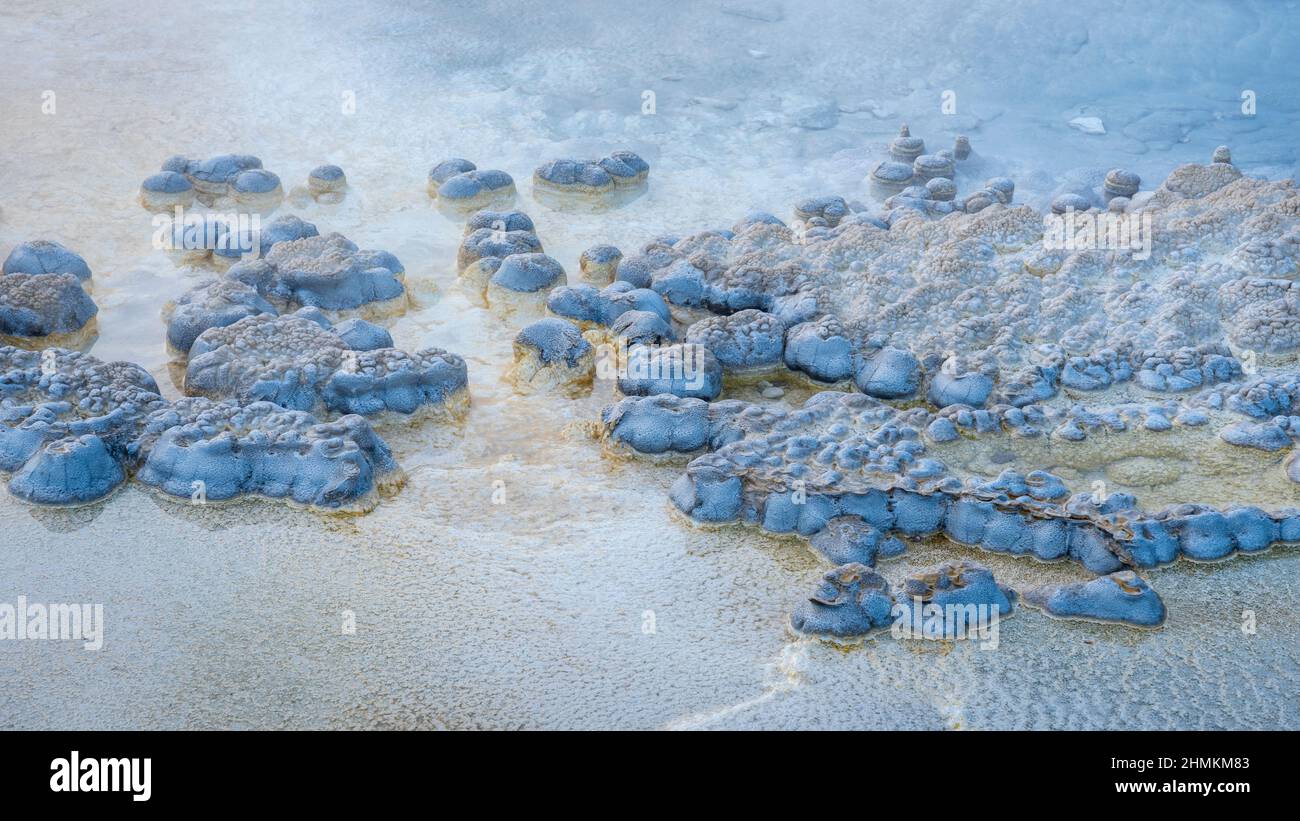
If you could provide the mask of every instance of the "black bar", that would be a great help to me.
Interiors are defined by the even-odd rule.
[[[472,783],[497,783],[490,800],[527,799],[533,781],[550,795],[563,783],[577,795],[589,785],[622,786],[646,793],[649,780],[671,780],[674,793],[689,784],[708,791],[748,789],[758,798],[770,778],[813,794],[830,782],[843,788],[860,781],[862,790],[935,797],[959,784],[982,802],[1027,800],[1047,793],[1072,804],[1193,798],[1216,811],[1259,797],[1275,803],[1290,795],[1288,733],[1203,733],[1049,732],[805,734],[785,733],[718,733],[683,741],[672,737],[649,739],[646,734],[611,733],[562,738],[544,734],[254,732],[102,733],[5,733],[0,749],[0,765],[7,796],[29,799],[44,807],[214,808],[285,802],[297,807],[330,806],[333,802],[428,798],[431,791],[450,798],[465,794]],[[148,800],[137,800],[129,787],[116,792],[52,791],[51,780],[75,750],[82,769],[103,773],[102,759],[134,758],[149,761]],[[1209,795],[1187,784],[1210,784]]]

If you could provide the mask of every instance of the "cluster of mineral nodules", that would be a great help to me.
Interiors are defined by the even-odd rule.
[[[41,505],[79,505],[104,499],[131,476],[167,495],[204,502],[258,496],[329,510],[359,512],[375,506],[378,490],[401,483],[402,474],[387,445],[371,425],[372,418],[407,417],[422,411],[457,414],[467,400],[467,372],[462,358],[434,348],[409,354],[392,347],[385,330],[351,321],[333,324],[317,311],[306,309],[288,316],[258,315],[205,333],[194,343],[185,381],[187,397],[171,403],[162,397],[152,377],[137,365],[123,362],[104,363],[86,354],[53,348],[35,352],[0,346],[0,470],[12,474],[7,487],[18,498]]]
[[[88,292],[92,286],[91,270],[83,258],[57,242],[44,239],[20,243],[11,251],[0,270],[0,344],[32,349],[55,345],[79,348],[94,340],[98,308]]]
[[[174,497],[207,502],[256,495],[329,510],[358,511],[372,507],[382,486],[401,481],[402,474],[389,449],[363,416],[350,412],[326,422],[309,412],[254,398],[222,399],[192,397],[170,402],[162,397],[153,378],[139,366],[123,362],[105,363],[89,355],[53,348],[35,352],[0,346],[0,470],[11,474],[8,490],[18,498],[40,505],[79,505],[104,499],[133,475],[142,483]]]
[[[616,262],[618,294],[644,292],[659,297],[703,354],[695,380],[622,378],[623,400],[604,409],[601,426],[610,445],[643,453],[695,456],[669,495],[676,507],[699,523],[749,522],[776,533],[799,533],[837,568],[792,621],[800,631],[845,638],[882,627],[886,603],[912,597],[907,583],[894,591],[870,568],[903,548],[896,537],[943,536],[984,550],[1046,560],[1074,560],[1099,578],[1091,582],[1029,591],[1020,600],[1053,616],[1157,627],[1166,618],[1159,597],[1135,572],[1184,558],[1206,562],[1300,540],[1300,510],[1184,504],[1147,512],[1128,493],[1073,493],[1049,472],[1006,472],[995,480],[955,475],[939,456],[975,437],[1008,436],[1060,441],[1062,456],[1092,437],[1123,436],[1215,435],[1230,445],[1273,452],[1291,449],[1300,429],[1300,286],[1300,195],[1292,182],[1246,178],[1221,148],[1210,163],[1179,166],[1153,191],[1141,192],[1137,176],[1117,168],[1052,211],[1104,209],[1149,219],[1150,254],[1045,245],[1045,215],[1011,201],[1014,185],[997,179],[958,207],[935,207],[934,188],[891,196],[874,215],[831,196],[798,204],[799,231],[768,214],[752,214],[731,228],[663,238]],[[796,409],[719,399],[725,379],[781,367],[827,389]],[[628,369],[670,355],[674,330],[649,316],[636,323]],[[552,294],[551,309],[573,321],[612,323],[608,295],[592,292]],[[997,585],[964,585],[969,568],[940,573],[926,597],[953,586],[984,588],[983,604],[998,604]],[[953,152],[922,164],[937,174]],[[1300,482],[1295,456],[1285,460],[1289,478]],[[905,133],[893,148],[919,150]],[[904,180],[898,159],[885,172]]]
[[[35,352],[0,346],[0,470],[11,474],[8,487],[15,496],[36,504],[75,505],[101,500],[132,476],[167,495],[207,502],[256,495],[329,510],[362,511],[375,505],[378,490],[401,481],[401,470],[369,420],[409,419],[432,414],[457,417],[468,401],[466,364],[461,357],[433,347],[412,352],[397,349],[388,330],[372,321],[402,312],[407,305],[403,266],[388,252],[363,250],[339,234],[321,235],[314,225],[288,215],[269,222],[258,235],[260,258],[243,260],[178,297],[164,312],[168,347],[184,362],[184,399],[168,403],[149,374],[132,363],[109,363],[53,346]],[[90,276],[83,260],[54,243],[26,243],[11,254],[0,282],[23,276],[50,278],[55,284]],[[49,336],[33,335],[27,347],[48,345]],[[13,324],[0,301],[0,322]]]
[[[159,171],[142,181],[137,200],[149,211],[164,212],[177,208],[189,208],[197,202],[205,206],[233,206],[251,211],[270,211],[278,207],[284,196],[280,176],[264,168],[259,157],[242,154],[224,154],[206,158],[193,158],[177,155],[166,159]],[[348,186],[345,174],[338,165],[326,164],[313,168],[308,177],[306,191],[313,199],[325,205],[341,202]]]

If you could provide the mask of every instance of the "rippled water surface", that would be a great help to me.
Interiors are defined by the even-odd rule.
[[[970,133],[986,175],[1015,176],[1018,198],[1037,203],[1072,169],[1126,164],[1151,181],[1227,142],[1246,173],[1294,176],[1299,103],[1295,4],[1203,4],[1193,16],[1173,5],[1109,26],[1103,10],[1051,4],[968,3],[919,8],[890,23],[892,5],[768,2],[502,4],[416,3],[220,4],[220,12],[187,4],[143,2],[86,7],[10,0],[0,13],[0,250],[34,237],[57,239],[84,255],[95,273],[100,335],[92,354],[142,363],[174,397],[159,309],[204,276],[152,248],[150,216],[133,201],[139,182],[171,154],[256,153],[290,193],[281,209],[401,259],[417,306],[391,327],[398,347],[442,346],[468,359],[473,405],[465,423],[383,428],[411,481],[366,517],[332,518],[262,502],[198,508],[159,499],[134,484],[90,509],[32,510],[0,492],[0,601],[103,602],[107,627],[104,649],[88,653],[72,643],[0,642],[0,727],[212,727],[1297,727],[1300,702],[1300,557],[1292,550],[1212,566],[1183,563],[1148,574],[1172,615],[1159,633],[1054,621],[1025,609],[1003,624],[998,648],[878,639],[850,651],[787,636],[786,616],[824,570],[804,544],[743,529],[696,530],[669,513],[665,491],[682,467],[605,456],[587,426],[612,393],[605,384],[591,398],[515,397],[505,381],[514,329],[457,291],[454,264],[462,227],[429,205],[423,175],[436,160],[458,155],[513,174],[547,251],[574,274],[581,249],[600,241],[631,250],[657,235],[728,226],[752,207],[787,216],[796,198],[825,192],[866,199],[862,178],[904,118],[923,136]],[[1053,452],[1015,454],[1085,485],[1099,478],[1133,490],[1147,507],[1178,501],[1298,503],[1275,465],[1255,464],[1218,446],[1146,452],[1133,443],[1055,464]],[[601,154],[620,146],[639,151],[653,166],[647,194],[607,213],[557,213],[532,200],[530,170],[550,157]],[[891,578],[951,557],[976,557],[1012,586],[1084,578],[1082,569],[979,554],[936,539],[883,567]],[[325,161],[344,167],[352,186],[344,203],[325,207],[290,191]],[[970,473],[997,473],[996,441],[961,455]],[[1250,123],[1227,117],[1245,86],[1258,91],[1261,114]],[[1064,124],[1079,113],[1104,117],[1107,136],[1086,136]],[[943,90],[956,89],[959,112],[945,120],[938,103]],[[1256,612],[1257,633],[1242,634],[1242,611]],[[344,610],[356,614],[355,634],[341,631]],[[642,114],[644,92],[654,92],[656,113]]]

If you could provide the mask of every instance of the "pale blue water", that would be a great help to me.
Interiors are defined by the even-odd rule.
[[[265,503],[201,511],[156,500],[135,486],[84,512],[30,510],[0,492],[0,599],[104,603],[105,649],[89,653],[70,643],[0,641],[0,727],[1296,727],[1300,654],[1294,635],[1300,558],[1288,551],[1213,567],[1182,564],[1149,574],[1172,614],[1161,633],[1054,622],[1027,610],[1003,624],[999,650],[879,640],[851,653],[786,636],[785,617],[822,571],[805,546],[744,530],[694,531],[668,515],[664,492],[681,467],[609,461],[579,428],[608,399],[515,398],[504,381],[512,332],[454,288],[458,227],[429,206],[423,175],[436,160],[459,155],[513,173],[547,250],[573,272],[580,251],[598,241],[630,249],[659,234],[728,225],[752,207],[787,215],[796,198],[825,192],[866,199],[863,178],[902,119],[936,142],[967,132],[986,172],[1016,177],[1018,198],[1038,203],[1070,174],[1124,164],[1150,181],[1226,142],[1247,174],[1295,176],[1300,14],[1288,3],[908,4],[758,2],[481,4],[425,3],[220,4],[224,17],[187,4],[142,2],[111,10],[9,1],[0,13],[0,254],[24,238],[56,238],[83,254],[95,272],[101,337],[92,353],[141,362],[171,389],[158,310],[197,278],[150,247],[150,216],[132,201],[138,183],[172,153],[254,152],[292,188],[324,161],[342,165],[353,186],[343,205],[282,208],[401,258],[420,305],[391,329],[400,347],[444,346],[469,360],[474,407],[464,427],[390,432],[411,484],[366,518],[338,521]],[[572,215],[548,211],[529,196],[530,170],[553,156],[601,154],[625,146],[652,163],[649,193],[615,213]],[[1011,562],[940,545],[915,549],[887,573],[973,555],[1013,586],[1079,577],[1077,568]],[[1100,116],[1107,134],[1087,135],[1067,125],[1074,116]],[[504,481],[509,504],[490,504],[495,481]],[[1243,610],[1257,614],[1255,635],[1241,632]],[[1254,91],[1255,116],[1241,114],[1245,90]],[[356,633],[343,634],[344,610],[356,615]],[[248,33],[267,29],[275,49]]]

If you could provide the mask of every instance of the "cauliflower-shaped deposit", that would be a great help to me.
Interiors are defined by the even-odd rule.
[[[358,251],[355,245],[336,233],[321,238],[315,226],[290,215],[271,221],[259,234],[263,259],[247,260],[230,267],[223,276],[196,286],[163,308],[168,344],[171,353],[184,358],[196,338],[207,329],[227,326],[245,317],[263,314],[274,315],[307,307],[327,312],[335,318],[386,317],[404,310],[407,304],[402,266],[390,253],[378,251]],[[271,255],[279,246],[286,246],[281,252]],[[374,343],[367,347],[389,347]]]
[[[717,398],[721,392],[723,369],[714,354],[702,346],[692,344],[636,345],[628,349],[625,359],[620,365],[618,377],[618,390],[626,396],[651,396],[662,394],[710,400]]]
[[[520,253],[504,257],[488,279],[485,295],[489,305],[496,309],[502,309],[508,312],[521,309],[538,311],[545,304],[549,290],[565,282],[566,275],[563,267],[557,260],[543,253]]]
[[[87,291],[91,286],[91,270],[82,257],[54,241],[36,240],[21,243],[14,247],[4,262],[0,275],[0,344],[28,348],[60,347],[83,348],[93,341],[96,332],[95,319],[98,309]]]
[[[361,351],[352,350],[324,317],[307,315],[280,316],[261,314],[201,334],[190,349],[185,379],[185,393],[217,400],[234,399],[244,403],[268,401],[289,409],[323,413],[372,415],[387,412],[409,415],[419,411],[443,410],[458,415],[466,403],[467,373],[464,359],[436,348],[410,354],[390,347]]]
[[[676,336],[670,324],[657,312],[645,310],[630,310],[622,313],[609,325],[609,334],[628,345],[648,345],[671,344],[676,341]]]
[[[195,196],[194,186],[185,175],[174,171],[163,171],[148,177],[142,182],[139,194],[139,201],[146,209],[156,212],[168,212],[177,207],[187,208],[194,202]]]
[[[874,568],[878,558],[887,558],[899,555],[905,551],[905,545],[895,537],[886,537],[880,530],[858,516],[839,516],[828,521],[826,527],[811,537],[810,546],[832,564],[859,563]]]
[[[160,172],[147,178],[142,184],[139,197],[141,204],[150,210],[165,211],[177,206],[188,206],[196,199],[203,204],[211,206],[228,199],[241,206],[253,210],[268,210],[277,206],[284,195],[279,177],[263,168],[261,160],[253,155],[224,154],[201,160],[176,155],[164,162]]]
[[[338,232],[276,242],[262,259],[244,261],[231,267],[225,277],[251,285],[281,312],[309,306],[343,315],[357,315],[371,319],[403,312],[407,305],[403,266],[392,254],[385,251],[363,250]]]
[[[1184,559],[1208,563],[1300,541],[1300,509],[1189,500],[1146,509],[1128,490],[1105,492],[1108,480],[1132,488],[1193,488],[1177,458],[1192,449],[1213,464],[1257,459],[1261,482],[1300,481],[1300,333],[1300,264],[1300,195],[1293,182],[1246,178],[1226,160],[1181,166],[1148,194],[1128,170],[1097,171],[1095,187],[1058,192],[1056,215],[1013,204],[1014,182],[994,177],[963,201],[943,175],[920,187],[912,179],[948,170],[948,153],[926,154],[920,141],[904,133],[895,143],[886,181],[905,182],[886,211],[873,217],[828,197],[799,203],[795,231],[772,216],[755,212],[728,230],[658,238],[617,263],[617,285],[656,292],[718,371],[775,361],[820,383],[838,385],[795,408],[719,399],[721,378],[687,389],[680,379],[620,374],[622,400],[605,408],[600,425],[607,446],[650,454],[684,453],[693,457],[668,494],[676,508],[700,524],[738,522],[805,537],[827,561],[870,566],[890,538],[943,538],[984,551],[1078,564],[1101,580],[1034,593],[1033,603],[1050,614],[1153,626],[1165,618],[1158,597],[1132,572]],[[809,632],[843,637],[882,626],[856,610],[861,576],[848,572],[836,590],[800,608],[795,621]],[[895,590],[959,603],[965,589],[1004,614],[1015,598],[981,569],[956,565]],[[633,346],[628,364],[679,376],[683,346]],[[553,292],[551,312],[599,320],[597,290]],[[1092,220],[1093,235],[1072,235],[1067,245],[1053,231],[1070,219]],[[828,616],[849,588],[851,608]]]
[[[837,196],[825,196],[812,198],[799,202],[795,207],[795,216],[797,220],[807,223],[830,227],[836,226],[850,211],[844,199]]]
[[[465,233],[457,253],[457,270],[461,281],[481,303],[486,304],[489,282],[501,267],[504,260],[513,255],[542,255],[543,248],[531,218],[522,211],[504,211],[482,210],[474,214],[467,222]]]
[[[95,319],[98,309],[75,275],[68,273],[40,274],[6,273],[0,276],[0,344],[29,348],[60,347],[81,348],[95,336]]]
[[[313,198],[324,203],[335,203],[341,201],[348,186],[346,176],[341,168],[336,165],[327,164],[319,166],[311,171],[308,178],[308,189]]]
[[[133,363],[106,363],[88,355],[56,348],[34,352],[0,346],[0,471],[11,474],[7,488],[15,496],[33,504],[67,506],[99,502],[133,475],[166,495],[197,504],[255,495],[336,511],[364,511],[375,505],[378,489],[399,483],[403,476],[386,444],[362,417],[350,414],[324,424],[310,414],[263,402],[214,401],[204,398],[186,398],[173,403],[164,399],[149,374]]]
[[[509,375],[519,393],[530,393],[551,390],[559,390],[570,395],[580,395],[590,388],[595,368],[595,355],[593,346],[585,339],[580,329],[572,323],[562,319],[548,317],[532,323],[521,330],[513,342],[514,364]]]
[[[781,364],[784,348],[785,324],[776,316],[752,309],[747,309],[728,316],[708,317],[692,325],[687,332],[686,342],[703,346],[711,351],[725,370],[739,372],[768,370]]]
[[[170,351],[185,357],[198,336],[208,329],[230,325],[246,317],[262,314],[277,315],[278,311],[258,293],[257,289],[243,282],[222,278],[188,291],[164,309],[164,319],[167,323],[167,341]]]
[[[599,290],[584,282],[573,286],[561,286],[553,288],[547,297],[547,310],[554,314],[569,319],[584,328],[597,327],[612,327],[623,314],[630,312],[648,312],[654,314],[666,325],[671,321],[671,314],[667,304],[656,292],[643,288],[634,288],[625,282],[616,282]]]
[[[649,172],[649,166],[639,155],[627,150],[613,151],[609,156],[596,160],[557,159],[547,162],[535,170],[533,180],[535,192],[565,194],[598,198],[613,193],[615,189],[635,186],[645,182]]]
[[[144,437],[151,445],[136,478],[170,496],[213,502],[248,496],[282,499],[295,504],[343,512],[363,512],[374,507],[379,489],[401,483],[403,477],[387,445],[361,416],[348,415],[324,424],[306,412],[288,410],[265,401],[246,405],[190,397],[151,414],[145,424]]]
[[[473,163],[465,159],[454,158],[440,162],[430,169],[427,180],[427,189],[429,196],[458,213],[478,210],[496,202],[504,202],[513,198],[515,191],[514,181],[510,175],[501,170],[481,170]]]
[[[1300,352],[1300,293],[1289,278],[1255,276],[1241,267],[1252,258],[1238,251],[1254,237],[1300,232],[1300,195],[1290,181],[1272,182],[1183,167],[1158,188],[1141,209],[1118,216],[1133,233],[1124,247],[1061,249],[1051,244],[1051,221],[1028,206],[1008,205],[1014,185],[999,178],[986,182],[987,200],[975,214],[958,211],[938,219],[914,208],[894,208],[883,221],[852,213],[836,222],[813,215],[799,232],[770,219],[744,219],[733,232],[710,231],[657,241],[618,262],[617,277],[634,288],[651,288],[668,303],[677,318],[713,327],[748,309],[769,314],[785,326],[785,364],[827,383],[854,377],[859,389],[888,400],[924,397],[934,405],[1024,404],[1052,399],[1064,388],[1096,392],[1134,381],[1144,391],[1183,393],[1241,378],[1243,356],[1274,365],[1293,361]],[[1126,172],[1111,175],[1111,188],[1129,190],[1135,180]],[[720,319],[698,319],[701,312],[717,313]],[[1271,264],[1269,272],[1293,269]]]
[[[909,628],[906,633],[913,637],[939,638],[950,639],[968,635],[977,629],[1011,613],[1018,597],[1015,591],[997,583],[991,571],[975,562],[963,561],[955,563],[944,564],[933,570],[907,577],[896,593],[899,608],[898,621]]]
[[[630,396],[603,409],[601,419],[608,443],[616,447],[622,445],[636,452],[656,455],[674,453],[694,453],[709,445],[712,429],[710,404],[698,398],[682,398],[666,393],[641,397]]]
[[[461,158],[451,158],[437,163],[429,171],[427,177],[428,194],[432,197],[436,197],[439,190],[443,183],[455,176],[476,170],[477,166],[471,161]]]
[[[469,232],[463,240],[458,251],[457,263],[459,272],[463,275],[474,265],[489,259],[500,259],[513,254],[538,253],[542,252],[542,244],[532,229],[508,230],[504,228],[497,229],[484,227]],[[499,224],[506,225],[506,221],[502,219]]]
[[[622,254],[616,246],[601,244],[586,249],[582,254],[579,261],[582,282],[599,287],[607,286],[614,281],[618,266],[622,259]]]
[[[102,499],[123,483],[136,452],[136,443],[146,414],[165,405],[151,376],[138,366],[123,362],[105,363],[85,354],[53,348],[35,352],[0,346],[0,471],[13,474],[9,482],[10,493],[30,503],[53,505],[77,505]]]
[[[84,284],[89,283],[93,274],[83,258],[57,242],[46,240],[35,240],[21,243],[14,247],[3,263],[3,274],[21,273],[33,275],[48,274],[70,274]]]
[[[1024,592],[1024,602],[1056,618],[1086,620],[1150,628],[1162,626],[1166,618],[1166,608],[1158,594],[1139,576],[1129,569],[1099,577],[1087,582],[1039,587]]]
[[[798,605],[791,616],[790,625],[795,633],[844,640],[864,637],[877,630],[889,627],[893,622],[894,599],[888,580],[861,563],[848,563],[840,566],[825,574],[821,584],[814,594]]]
[[[608,442],[648,454],[708,452],[696,457],[670,491],[671,500],[683,513],[702,523],[749,522],[773,533],[795,533],[811,539],[813,548],[833,562],[873,563],[878,551],[900,552],[886,536],[925,537],[941,534],[955,542],[984,550],[1046,561],[1069,560],[1100,576],[1129,568],[1156,567],[1179,559],[1214,561],[1300,539],[1300,510],[1230,506],[1221,510],[1201,505],[1175,505],[1152,513],[1141,510],[1132,495],[1116,492],[1101,500],[1088,492],[1072,494],[1059,477],[1041,470],[1022,474],[1008,468],[993,481],[952,471],[930,451],[952,446],[960,430],[973,439],[1010,435],[1030,439],[1049,435],[1062,444],[1052,452],[1068,462],[1070,443],[1086,440],[1088,430],[1105,430],[1109,436],[1161,437],[1180,429],[1193,430],[1205,423],[1204,415],[1176,404],[1098,410],[1003,406],[996,410],[947,409],[937,414],[918,407],[902,410],[861,394],[824,391],[794,411],[731,400],[712,403],[666,396],[625,399],[605,410],[601,422]]]

